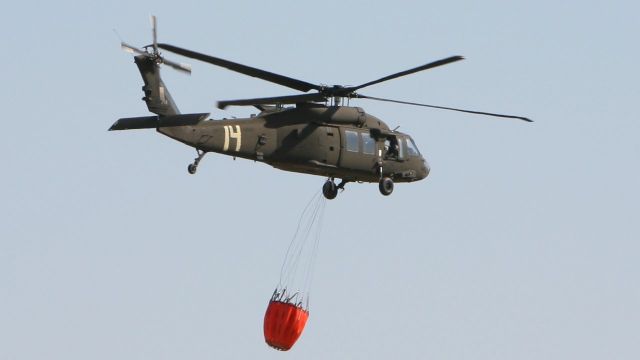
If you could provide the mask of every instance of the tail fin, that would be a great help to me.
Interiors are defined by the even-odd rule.
[[[181,114],[160,76],[160,69],[156,61],[148,56],[143,55],[139,55],[134,57],[137,66],[144,81],[144,85],[142,89],[145,95],[141,100],[145,101],[150,112],[163,116],[169,116]]]

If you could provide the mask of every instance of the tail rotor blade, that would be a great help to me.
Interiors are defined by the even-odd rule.
[[[136,53],[142,55],[147,55],[149,54],[145,51],[141,49],[134,46],[128,44],[124,42],[121,42],[121,49],[126,52],[133,54]]]
[[[176,70],[183,72],[184,72],[190,75],[192,70],[190,65],[188,64],[179,63],[172,61],[164,59],[162,59],[162,63],[171,67]]]
[[[156,16],[152,15],[151,15],[150,19],[151,19],[152,32],[153,42],[153,47],[155,53],[156,51],[156,54],[158,50],[157,41],[157,20]]]

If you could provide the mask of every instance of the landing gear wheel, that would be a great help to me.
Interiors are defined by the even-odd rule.
[[[330,200],[335,199],[338,193],[338,188],[335,183],[331,180],[327,180],[324,184],[322,189],[324,197]]]
[[[197,169],[199,163],[206,154],[206,152],[201,150],[196,150],[198,155],[195,159],[194,162],[188,165],[188,170],[189,174],[193,174],[192,175],[196,173]]]
[[[386,196],[390,195],[393,191],[394,187],[394,184],[392,179],[387,177],[383,177],[379,182],[379,189],[381,194]]]

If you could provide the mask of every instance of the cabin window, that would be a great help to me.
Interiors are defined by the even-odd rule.
[[[345,132],[346,138],[346,150],[348,151],[355,152],[359,152],[359,138],[358,133],[359,132],[346,130]]]
[[[418,149],[415,143],[412,138],[407,138],[406,141],[407,147],[407,151],[410,157],[411,156],[419,156],[420,154]]]
[[[363,149],[363,153],[372,155],[375,154],[375,147],[376,143],[374,138],[372,138],[370,134],[366,133],[361,133],[362,139]]]

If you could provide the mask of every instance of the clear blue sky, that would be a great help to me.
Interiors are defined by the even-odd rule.
[[[13,2],[1,11],[0,97],[2,102],[0,241],[0,359],[172,359],[235,358],[376,359],[399,358],[450,359],[638,359],[640,355],[640,236],[639,60],[639,3],[630,1],[443,2],[399,1],[391,5],[367,1],[325,1],[101,2],[64,0],[55,2]],[[114,28],[130,43],[144,45],[150,42],[149,15],[158,15],[160,40],[316,83],[356,84],[449,55],[464,55],[467,60],[369,88],[367,95],[530,116],[535,124],[375,102],[352,102],[413,136],[433,168],[425,182],[397,186],[392,197],[381,197],[375,184],[353,184],[327,207],[311,299],[311,317],[302,338],[291,352],[283,354],[264,345],[261,320],[301,209],[325,181],[319,177],[281,172],[265,165],[213,155],[205,158],[196,176],[187,175],[186,166],[196,154],[194,150],[150,131],[110,133],[105,130],[119,117],[146,115],[139,75],[130,55],[120,51]],[[214,110],[216,100],[289,94],[288,89],[192,61],[193,77],[165,70],[163,76],[182,112],[213,112],[213,117],[248,116],[251,109]]]

